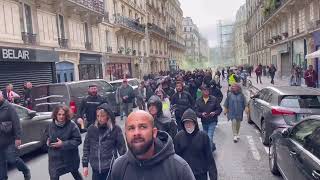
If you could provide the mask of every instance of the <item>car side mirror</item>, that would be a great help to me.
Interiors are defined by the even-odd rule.
[[[285,138],[289,136],[291,132],[291,128],[286,128],[284,129],[283,129],[281,133],[284,138],[285,136]]]
[[[28,115],[31,119],[36,116],[36,111],[30,111],[29,110]]]

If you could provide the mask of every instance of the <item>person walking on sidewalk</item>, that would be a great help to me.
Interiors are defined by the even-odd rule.
[[[127,79],[123,79],[123,81],[122,85],[118,88],[116,92],[117,102],[120,103],[120,107],[121,119],[122,121],[125,114],[126,118],[133,110],[133,102],[135,97],[133,88],[132,87],[128,85],[128,81]]]
[[[255,71],[257,80],[257,84],[258,84],[260,79],[260,84],[262,84],[262,79],[261,81],[262,73],[262,66],[263,65],[259,64]]]
[[[85,139],[83,147],[83,155],[82,159],[83,169],[83,174],[86,178],[88,175],[88,166],[90,162],[92,169],[92,180],[110,180],[111,168],[115,160],[118,156],[118,153],[121,157],[127,151],[123,134],[121,129],[115,122],[115,117],[110,106],[107,104],[103,104],[97,108],[97,119],[95,123],[89,127]]]
[[[189,109],[184,112],[182,119],[183,125],[183,130],[178,133],[174,139],[174,144],[175,152],[185,160],[187,161],[191,168],[195,176],[196,180],[208,180],[208,171],[210,176],[210,180],[217,180],[217,170],[215,161],[210,147],[211,145],[210,139],[206,133],[200,130],[198,125],[196,113],[191,109]]]
[[[50,180],[59,180],[62,175],[69,173],[71,173],[75,180],[83,180],[83,179],[79,171],[80,161],[79,151],[78,146],[82,143],[81,136],[79,129],[75,123],[71,119],[71,112],[68,106],[63,105],[59,105],[53,110],[52,115],[53,122],[49,124],[45,132],[45,136],[47,140],[47,144],[49,148],[48,151],[49,170]]]
[[[240,85],[236,84],[234,84],[231,88],[231,92],[229,93],[228,94],[224,104],[224,114],[227,115],[228,120],[231,120],[232,122],[232,128],[234,139],[233,139],[235,143],[238,142],[239,138],[239,132],[241,124],[241,122],[243,119],[243,113],[246,109],[246,113],[248,111],[247,104],[247,102],[244,94],[242,93]]]
[[[134,112],[129,115],[128,119],[125,123],[125,132],[126,140],[129,150],[122,156],[117,159],[112,167],[111,176],[111,180],[188,180],[195,180],[195,178],[190,167],[186,161],[175,153],[172,139],[168,133],[159,130],[154,125],[154,119],[149,113],[140,110]]]
[[[204,132],[208,134],[210,141],[211,150],[214,151],[216,149],[214,141],[213,143],[213,138],[215,130],[215,129],[218,123],[218,116],[221,114],[222,110],[219,100],[215,97],[210,95],[210,87],[206,85],[202,85],[202,97],[196,100],[195,109],[197,113],[197,116],[202,119],[201,120],[203,127]]]
[[[18,150],[21,143],[21,138],[22,132],[18,115],[14,108],[8,101],[4,99],[2,92],[0,90],[0,180],[8,180],[7,171],[8,171],[7,167],[7,163],[16,166],[18,170],[22,172],[25,180],[30,180],[31,178],[30,171],[24,162],[19,156]]]
[[[271,64],[271,66],[267,69],[269,69],[268,72],[271,78],[271,84],[275,84],[274,83],[275,74],[277,70],[274,65],[275,64]]]
[[[309,65],[309,67],[307,71],[305,72],[304,77],[307,87],[311,87],[316,88],[317,84],[317,79],[318,81],[317,75],[317,73],[314,69],[312,65]]]
[[[292,70],[292,74],[290,78],[290,86],[301,86],[301,76],[297,67],[296,67]]]

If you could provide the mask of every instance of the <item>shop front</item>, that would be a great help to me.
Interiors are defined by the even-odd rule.
[[[55,62],[57,62],[59,58],[57,52],[53,51],[33,49],[29,49],[12,47],[0,47],[0,90],[4,89],[6,85],[10,83],[13,84],[15,91],[21,94],[23,90],[24,83],[30,81],[34,85],[47,84],[56,82],[55,69]]]
[[[86,54],[82,53],[80,54],[79,71],[79,80],[101,79],[103,78],[103,71],[102,64],[101,60],[102,56],[98,54]]]
[[[107,60],[106,67],[106,74],[105,79],[112,81],[120,79],[123,79],[125,75],[128,77],[132,77],[132,65],[131,58],[127,57],[109,56],[105,59]]]

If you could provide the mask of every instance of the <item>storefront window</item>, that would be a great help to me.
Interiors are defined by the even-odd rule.
[[[98,79],[102,79],[102,65],[100,64],[83,64],[79,65],[79,70],[80,80]]]
[[[129,68],[130,66],[130,64],[126,64],[122,63],[124,64],[108,64],[107,67],[106,71],[108,75],[108,77],[110,80],[114,80],[123,79],[124,75],[127,74],[131,75],[131,69]]]

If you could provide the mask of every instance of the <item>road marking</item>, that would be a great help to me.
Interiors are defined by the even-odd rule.
[[[267,154],[269,154],[269,147],[264,146],[264,148]]]
[[[262,144],[262,142],[263,142],[261,137],[259,137],[259,138]]]
[[[248,144],[249,142],[249,147],[252,153],[255,160],[259,161],[261,158],[261,157],[257,148],[252,137],[253,136],[247,136]]]

